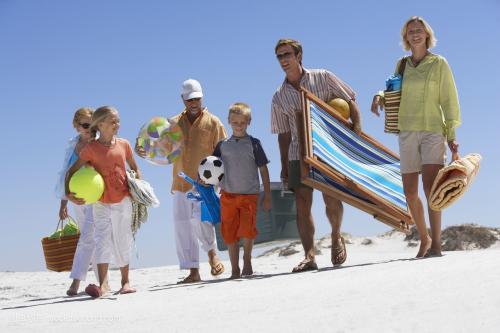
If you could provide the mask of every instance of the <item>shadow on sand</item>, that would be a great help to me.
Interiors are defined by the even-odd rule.
[[[186,288],[197,289],[221,283],[238,283],[255,281],[282,276],[292,275],[301,273],[286,272],[271,274],[259,274],[258,271],[255,275],[234,279],[227,278],[210,280],[187,284],[177,284],[177,283],[161,285],[155,285],[148,288],[147,291],[151,292],[182,288]],[[82,292],[76,296],[63,298],[59,297],[47,298],[38,298],[26,300],[25,303],[44,301],[52,301],[38,304],[31,304],[7,307],[1,308],[0,310],[9,310],[44,306],[54,304],[99,300],[117,300],[114,294],[96,299],[91,298]],[[324,267],[315,271],[303,272],[315,274],[338,270],[350,269],[360,267],[408,261],[420,260],[422,259],[410,258],[402,258],[400,259],[396,259],[374,262],[352,265],[347,265],[336,267]]]

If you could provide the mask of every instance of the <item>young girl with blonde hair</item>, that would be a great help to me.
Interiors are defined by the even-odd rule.
[[[103,177],[105,185],[104,193],[98,202],[93,205],[93,213],[95,228],[95,260],[97,264],[99,280],[99,286],[91,284],[86,287],[86,293],[93,297],[99,297],[108,292],[109,288],[106,283],[109,264],[113,258],[115,263],[120,267],[121,275],[121,288],[118,292],[122,294],[132,293],[137,291],[130,287],[129,276],[129,256],[133,238],[131,229],[132,207],[126,173],[126,163],[134,171],[139,179],[140,174],[128,140],[116,137],[120,126],[120,118],[117,110],[110,106],[104,106],[97,109],[93,115],[90,130],[91,141],[81,150],[79,158],[68,171],[65,184],[67,198],[78,205],[85,204],[84,200],[76,197],[74,193],[70,193],[68,188],[69,180],[75,172],[87,163],[93,166],[98,173]]]
[[[69,296],[77,295],[80,283],[80,281],[85,281],[89,265],[93,256],[95,244],[94,239],[94,231],[92,205],[72,205],[73,216],[78,224],[80,231],[80,236],[74,259],[70,276],[73,280],[71,285],[66,293]],[[90,140],[90,124],[92,115],[94,110],[88,107],[84,107],[77,110],[73,117],[73,126],[78,134],[70,140],[66,151],[62,169],[59,176],[55,191],[58,198],[60,198],[59,219],[64,220],[68,218],[68,200],[65,194],[64,184],[67,171],[74,163],[78,158],[80,152]]]

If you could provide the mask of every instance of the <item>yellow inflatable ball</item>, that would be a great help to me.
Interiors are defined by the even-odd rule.
[[[348,103],[343,99],[339,98],[335,98],[335,99],[330,100],[327,104],[331,106],[342,115],[343,118],[348,119],[349,119],[350,113],[350,108]]]
[[[91,204],[97,202],[101,197],[104,191],[104,181],[102,177],[94,168],[90,167],[83,167],[73,174],[70,180],[69,185],[69,190],[74,193],[77,198],[84,199],[86,204]]]

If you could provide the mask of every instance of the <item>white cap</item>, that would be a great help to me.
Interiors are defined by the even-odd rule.
[[[195,98],[199,98],[203,97],[202,89],[200,84],[197,80],[191,79],[187,79],[189,80],[184,81],[182,87],[182,96],[184,100],[187,100]]]

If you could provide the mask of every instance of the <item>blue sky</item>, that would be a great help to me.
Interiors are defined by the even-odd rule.
[[[499,154],[500,93],[499,76],[500,5],[498,1],[422,1],[408,3],[401,1],[232,1],[26,1],[0,0],[0,108],[3,126],[0,137],[2,188],[0,195],[1,209],[0,270],[44,270],[44,263],[40,239],[51,233],[57,222],[59,201],[53,196],[53,188],[68,139],[75,134],[70,121],[75,110],[82,106],[114,105],[119,110],[122,122],[120,136],[133,142],[142,124],[155,115],[171,116],[181,112],[180,85],[187,78],[196,78],[203,84],[206,106],[226,123],[227,108],[232,102],[243,101],[251,105],[254,118],[249,132],[261,140],[271,160],[270,171],[272,180],[278,180],[280,167],[276,136],[270,134],[270,107],[272,95],[284,77],[274,55],[274,45],[281,37],[292,37],[303,42],[305,67],[330,69],[356,90],[362,113],[363,130],[397,152],[396,136],[384,134],[382,119],[370,115],[369,108],[373,93],[382,88],[386,77],[393,71],[396,60],[404,54],[398,42],[401,26],[411,15],[420,15],[427,19],[435,31],[439,43],[433,51],[446,57],[453,71],[458,89],[463,123],[457,133],[461,154],[477,152],[483,155],[483,163],[476,182],[461,200],[444,212],[443,225],[467,223],[498,226]],[[137,242],[138,257],[131,264],[136,267],[176,264],[170,194],[171,168],[153,166],[137,159],[145,177],[152,183],[162,203],[161,207],[150,211],[150,220],[139,232]],[[373,235],[389,229],[365,213],[349,207],[345,210],[343,231],[358,235]],[[314,207],[318,238],[329,232],[320,196],[316,195]]]

